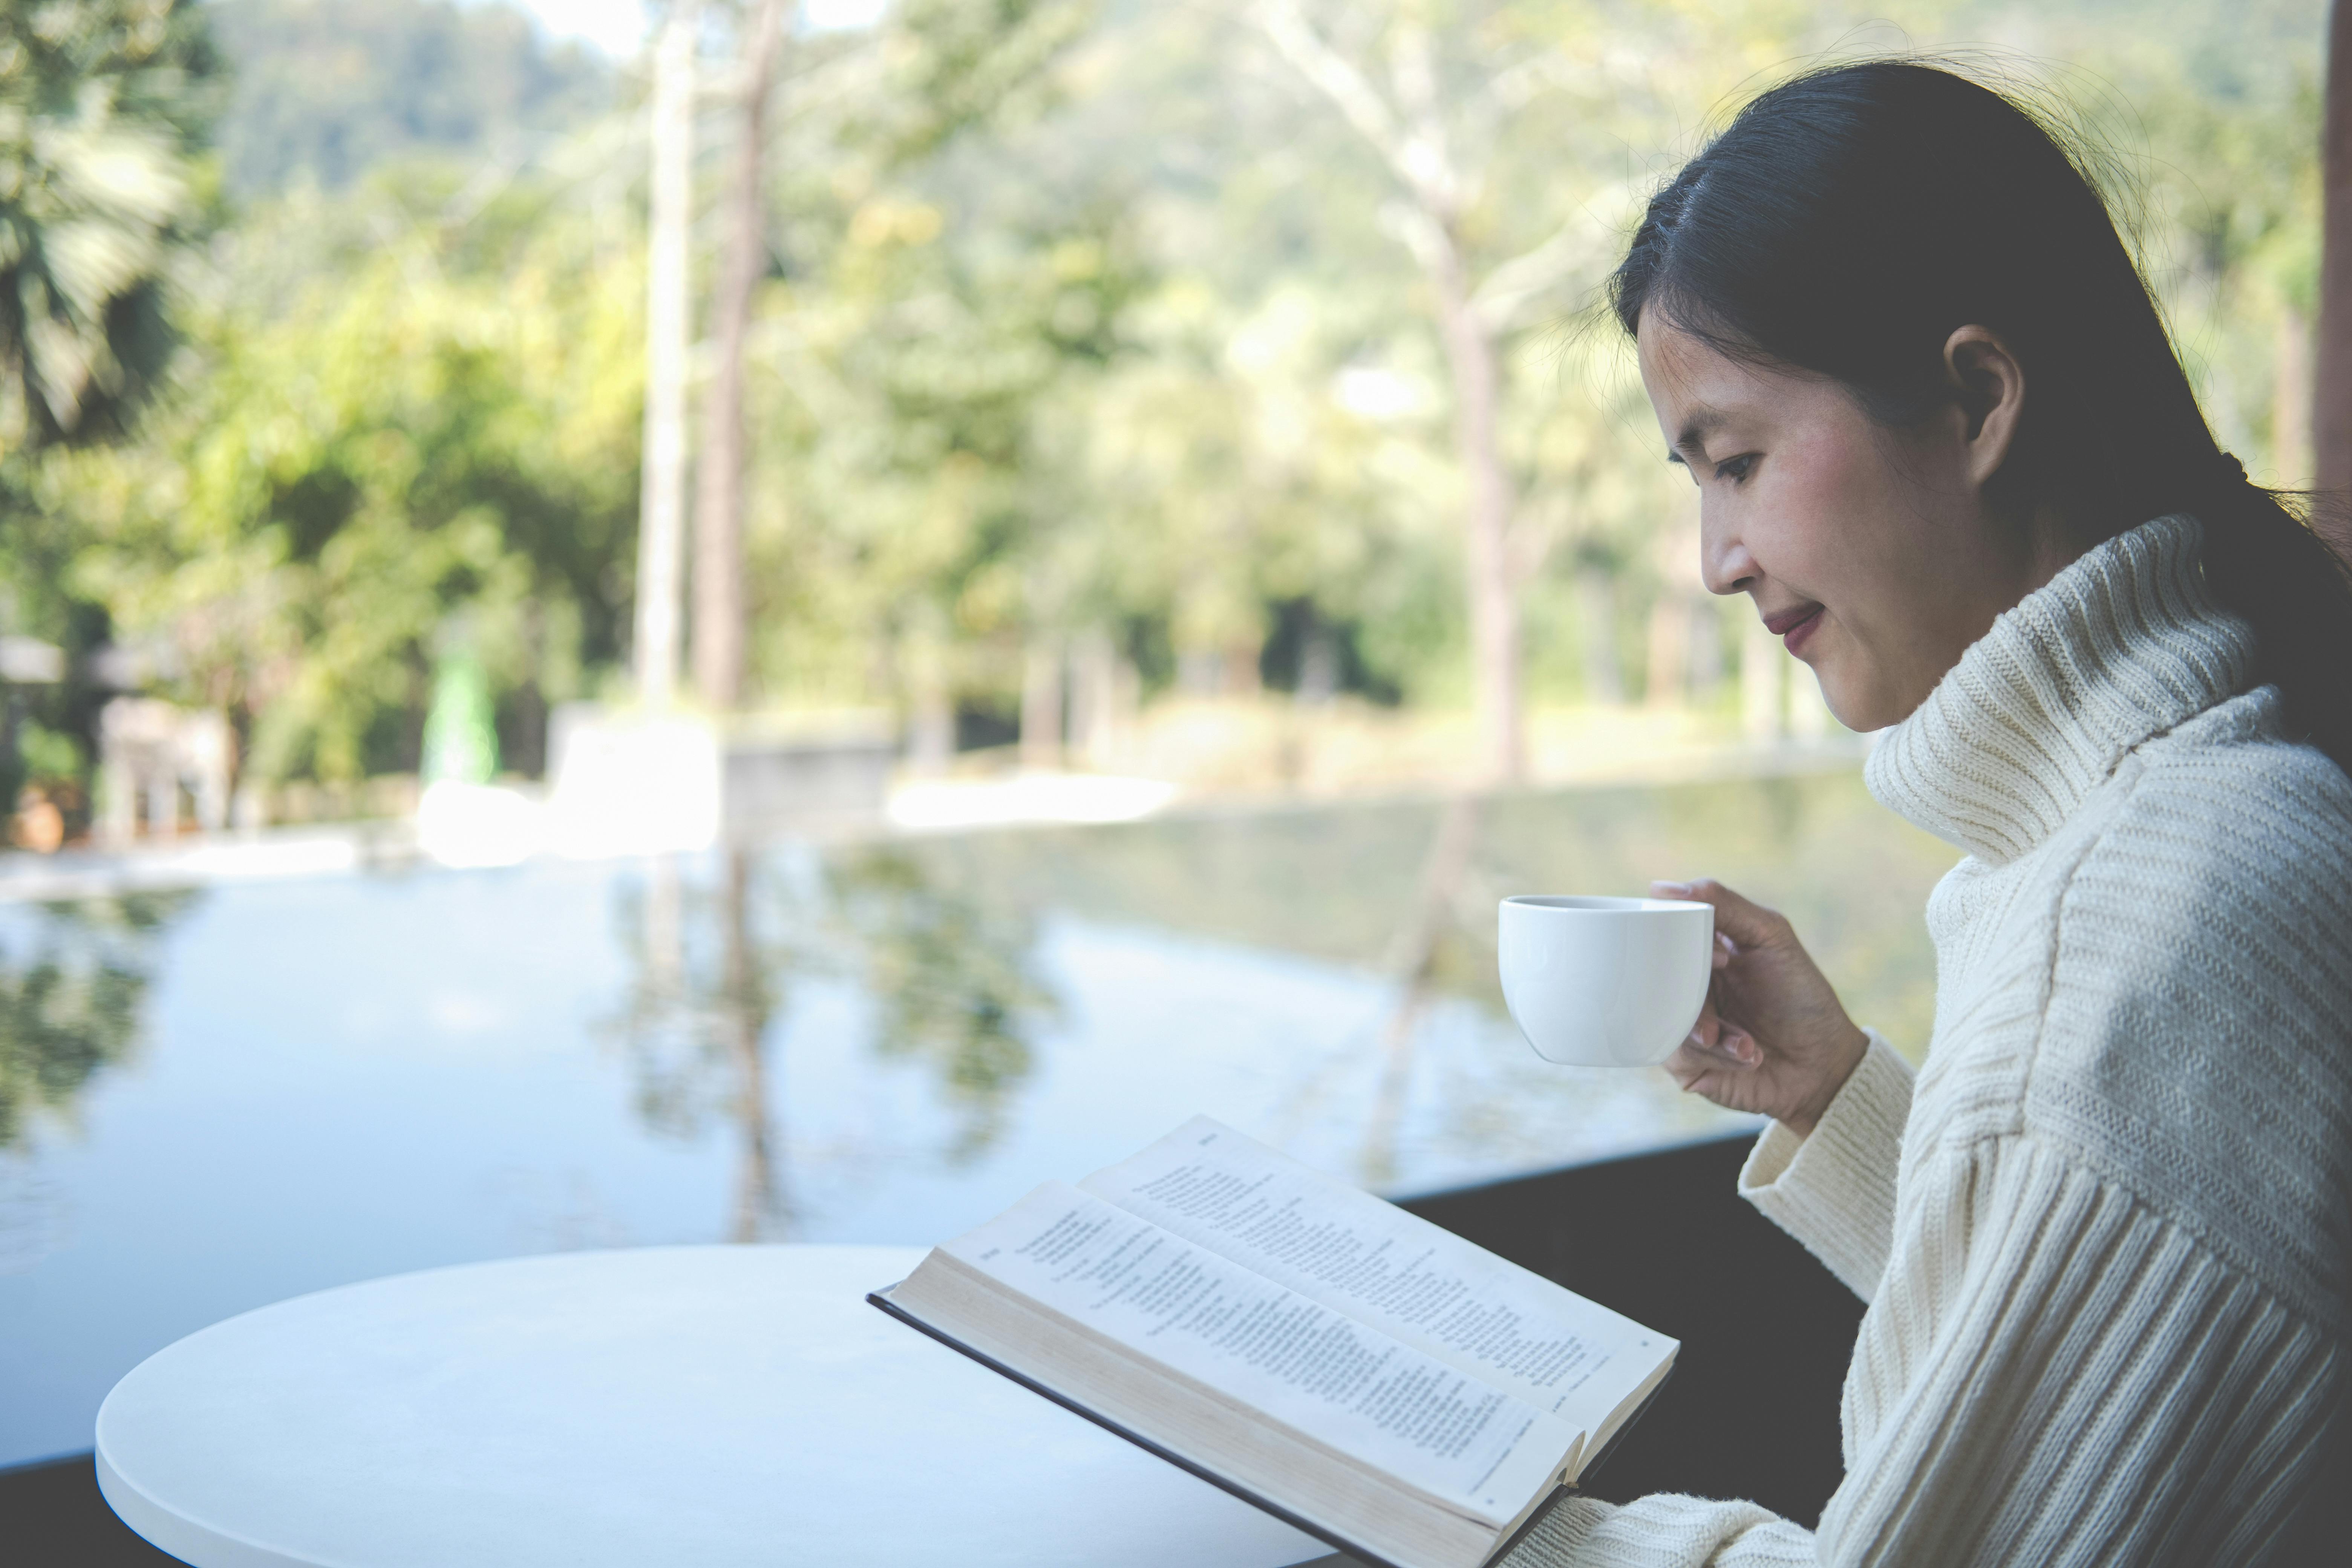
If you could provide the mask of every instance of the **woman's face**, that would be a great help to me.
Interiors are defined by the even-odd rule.
[[[2022,374],[1995,337],[1964,327],[1947,347],[1956,399],[1913,429],[1895,431],[1873,420],[1839,384],[1822,377],[1737,362],[1650,311],[1637,332],[1642,374],[1674,461],[1685,465],[1701,492],[1702,576],[1712,593],[1748,595],[1766,626],[1817,674],[1827,706],[1851,730],[1873,731],[1904,720],[2000,614],[2053,576],[2064,561],[2040,542],[2046,535],[2003,520],[1987,508],[1982,489],[2005,455],[2023,395]]]

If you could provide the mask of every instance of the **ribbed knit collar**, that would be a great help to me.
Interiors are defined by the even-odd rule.
[[[2133,748],[2242,690],[2251,669],[2254,638],[2247,624],[2215,603],[2200,568],[2202,529],[2194,518],[2178,514],[2151,521],[2090,551],[1999,618],[1908,718],[1885,732],[1865,767],[1866,784],[1881,803],[1926,830],[1990,862],[2001,863],[2027,852],[2057,828]]]

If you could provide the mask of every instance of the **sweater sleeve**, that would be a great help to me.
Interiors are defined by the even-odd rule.
[[[1753,1506],[1656,1495],[1621,1506],[1570,1499],[1513,1552],[1511,1567],[1901,1563],[1935,1568],[2016,1563],[2180,1565],[2260,1561],[2283,1515],[2276,1500],[2302,1484],[2316,1459],[2336,1373],[2330,1339],[2210,1254],[2196,1238],[2055,1150],[2013,1135],[1941,1152],[1922,1169],[1921,1223],[1898,1243],[1864,1325],[1847,1392],[1849,1416],[1860,1384],[1881,1415],[1859,1448],[1850,1435],[1847,1474],[1812,1535]],[[1757,1432],[1769,1441],[1770,1414],[1760,1414]]]
[[[1760,1137],[1738,1177],[1740,1194],[1802,1244],[1865,1303],[1873,1298],[1886,1263],[1892,1237],[1901,1135],[1910,1110],[1913,1070],[1876,1031],[1869,1030],[1866,1052],[1809,1137],[1801,1137],[1775,1121]]]

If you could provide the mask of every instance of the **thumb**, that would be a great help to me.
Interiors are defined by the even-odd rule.
[[[1652,882],[1653,896],[1704,902],[1715,907],[1717,930],[1744,948],[1768,944],[1787,932],[1787,922],[1778,912],[1756,903],[1709,878],[1685,883],[1661,880]]]

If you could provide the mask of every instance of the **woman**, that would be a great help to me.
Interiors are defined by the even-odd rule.
[[[1517,1549],[1520,1563],[2245,1563],[2284,1560],[2307,1521],[2344,1358],[2352,1089],[2352,589],[2328,550],[2215,446],[2146,288],[2091,184],[2030,113],[1977,83],[1917,63],[1880,61],[1814,73],[1766,93],[1655,196],[1612,287],[1671,451],[1700,488],[1707,586],[1748,596],[1850,728],[1886,731],[1866,774],[1882,803],[1968,852],[1927,910],[1939,969],[1933,1044],[1921,1074],[1850,1019],[1783,920],[1711,883],[1659,888],[1713,903],[1722,935],[1713,1003],[1670,1067],[1688,1089],[1775,1119],[1742,1172],[1742,1192],[1869,1302],[1843,1394],[1844,1479],[1812,1532],[1748,1504],[1669,1497],[1565,1503]]]

